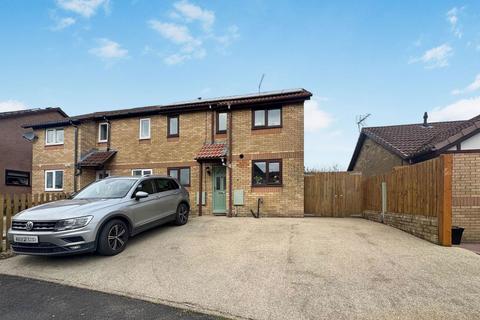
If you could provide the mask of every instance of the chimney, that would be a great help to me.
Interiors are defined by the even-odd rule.
[[[427,122],[428,118],[428,114],[429,113],[425,112],[423,118],[424,121],[423,124],[424,127],[428,127],[429,126],[428,124],[428,120]]]

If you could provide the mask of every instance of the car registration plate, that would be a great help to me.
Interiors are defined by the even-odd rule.
[[[38,243],[38,236],[22,235],[14,235],[14,242],[23,243]]]

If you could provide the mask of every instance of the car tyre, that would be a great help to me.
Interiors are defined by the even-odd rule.
[[[184,203],[180,203],[177,208],[176,215],[175,223],[177,226],[184,225],[188,222],[189,213],[189,209],[188,205]]]
[[[111,256],[118,254],[124,250],[126,246],[129,236],[128,227],[126,223],[118,219],[114,219],[107,222],[103,227],[100,232],[98,242],[97,251],[100,255]]]

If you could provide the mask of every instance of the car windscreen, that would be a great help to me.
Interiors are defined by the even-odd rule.
[[[138,180],[132,179],[105,179],[93,183],[82,190],[78,194],[73,197],[73,199],[96,199],[117,198],[121,198],[125,196],[135,183]]]

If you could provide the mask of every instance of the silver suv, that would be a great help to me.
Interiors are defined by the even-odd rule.
[[[173,222],[177,225],[184,225],[188,221],[190,205],[188,191],[180,185],[175,179],[165,176],[145,176],[143,177],[113,177],[95,182],[84,188],[70,200],[62,200],[41,205],[22,211],[13,217],[12,225],[8,232],[8,238],[15,253],[33,255],[60,255],[96,251],[103,255],[116,255],[124,250],[129,238],[147,229],[169,222]]]

